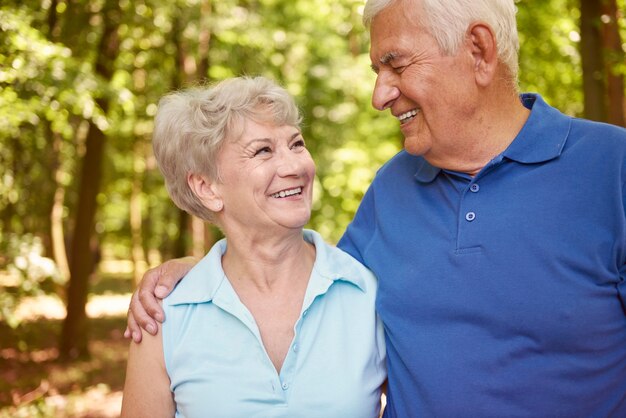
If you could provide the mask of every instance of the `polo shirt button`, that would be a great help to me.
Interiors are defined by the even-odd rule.
[[[303,316],[306,316],[308,312],[308,310],[304,310],[303,312]]]
[[[282,386],[281,386],[283,390],[287,390],[289,387],[288,383],[284,382],[286,383],[282,383]]]
[[[480,186],[477,184],[475,183],[470,186],[470,191],[474,193],[476,193],[480,190]]]
[[[293,351],[296,352],[297,352],[298,348],[298,346],[299,345],[295,344],[293,346]]]
[[[474,212],[467,212],[465,216],[465,219],[470,222],[471,222],[475,219],[476,215]]]

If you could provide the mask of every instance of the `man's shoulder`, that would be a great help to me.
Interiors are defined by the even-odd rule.
[[[587,119],[572,117],[572,123],[573,133],[582,136],[595,136],[602,135],[600,137],[604,139],[611,139],[621,141],[626,141],[626,130],[624,127],[602,122],[594,121]]]
[[[410,154],[404,150],[403,149],[381,166],[376,175],[375,182],[378,178],[378,181],[388,178],[396,178],[397,175],[402,173],[407,174],[413,174],[421,168],[426,162],[422,156],[417,156]]]
[[[588,154],[590,158],[594,155],[598,153],[612,159],[616,159],[622,160],[626,159],[626,129],[622,127],[606,123],[593,121],[587,119],[577,118],[572,118],[571,130],[569,135],[567,148],[571,149],[575,149]]]

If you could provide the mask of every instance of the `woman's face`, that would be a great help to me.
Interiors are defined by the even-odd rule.
[[[306,147],[300,131],[296,126],[277,126],[267,123],[258,123],[249,119],[245,124],[244,132],[239,140],[226,142],[220,152],[217,163],[220,180],[215,186],[223,202],[221,225],[225,231],[241,230],[247,233],[256,228],[263,232],[276,227],[291,229],[302,229],[309,219],[311,212],[313,183],[315,174],[315,165]]]

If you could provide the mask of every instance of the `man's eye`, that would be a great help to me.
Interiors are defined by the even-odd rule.
[[[270,153],[271,151],[270,147],[263,147],[259,149],[254,153],[254,156],[256,156],[261,154]]]
[[[406,66],[400,66],[398,67],[392,67],[394,72],[399,74],[403,72],[405,70]]]

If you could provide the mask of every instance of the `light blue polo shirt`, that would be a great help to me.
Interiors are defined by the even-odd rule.
[[[262,418],[377,418],[380,410],[381,385],[386,378],[383,328],[375,313],[376,279],[368,270],[346,253],[325,243],[316,232],[304,230],[304,238],[316,246],[316,257],[299,318],[295,325],[295,336],[281,370],[278,375],[264,348],[255,320],[234,291],[221,266],[221,259],[228,242],[221,239],[164,301],[165,320],[162,333],[165,362],[177,408],[176,417]]]
[[[389,380],[385,418],[450,417],[626,417],[626,130],[619,127],[572,118],[551,107],[539,95],[525,94],[520,99],[531,112],[526,124],[508,148],[473,177],[433,167],[424,158],[401,152],[381,168],[339,246],[369,267],[379,279],[377,308],[386,330]]]

